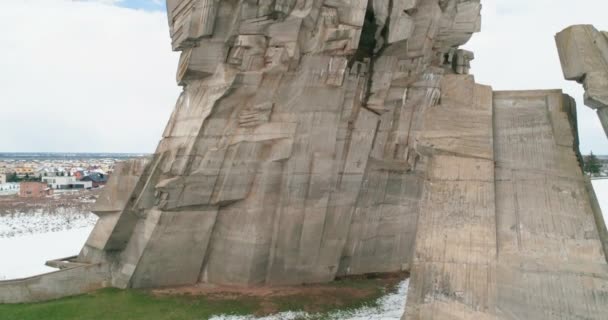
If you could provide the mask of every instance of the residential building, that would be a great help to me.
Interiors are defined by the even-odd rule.
[[[6,175],[2,173],[0,175],[0,184],[5,184],[7,182],[6,177]]]
[[[96,172],[94,172],[81,179],[80,181],[88,181],[92,182],[92,186],[93,188],[97,188],[106,184],[107,182],[108,176],[104,174]]]
[[[42,181],[50,188],[57,190],[76,189],[90,189],[93,185],[92,181],[78,181],[75,177],[71,176],[55,176],[51,177],[41,177]]]
[[[79,170],[72,173],[72,175],[78,180],[80,180],[86,176],[85,172],[83,170]]]
[[[16,169],[15,167],[15,172],[18,176],[22,177],[27,175],[32,177],[35,176],[36,172],[34,168],[30,167],[17,167]]]
[[[40,177],[45,176],[55,176],[59,175],[59,173],[56,169],[49,167],[42,167],[36,170],[36,176]]]
[[[0,196],[3,196],[17,194],[19,193],[19,183],[3,183],[5,184],[0,184]]]
[[[40,198],[44,197],[48,195],[52,195],[53,190],[48,187],[46,183],[40,182],[21,182],[20,185],[19,197],[26,198]]]

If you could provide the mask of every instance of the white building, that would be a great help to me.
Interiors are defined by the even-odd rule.
[[[6,175],[4,173],[0,173],[0,184],[5,184],[6,182]]]
[[[5,184],[0,184],[0,196],[12,195],[15,194],[19,193],[20,189],[20,184],[18,183],[3,183]]]
[[[50,177],[41,177],[43,182],[47,183],[50,188],[58,190],[69,189],[88,189],[92,188],[92,181],[78,181],[75,177],[71,176],[52,176]]]

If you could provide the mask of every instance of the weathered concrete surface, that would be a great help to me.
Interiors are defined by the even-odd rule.
[[[569,97],[565,99],[560,90],[534,92],[498,92],[494,94],[495,114],[495,139],[498,251],[497,275],[498,297],[497,309],[504,313],[504,317],[530,319],[603,319],[608,312],[608,267],[595,219],[591,200],[575,149],[576,131],[572,130],[568,116],[572,111]]]
[[[567,28],[556,35],[556,41],[563,71],[564,77],[568,80],[573,80],[583,84],[585,91],[585,104],[592,108],[597,110],[598,116],[608,136],[608,33],[599,31],[591,25],[576,25]]]
[[[123,210],[132,197],[138,182],[148,162],[146,159],[139,159],[122,162],[117,164],[114,171],[114,178],[110,179],[97,200],[92,210],[99,218],[95,227],[88,239],[81,253],[81,259],[90,261],[97,260],[93,256],[111,248],[107,246],[119,231],[121,227],[127,224],[124,219],[129,215]]]
[[[94,265],[79,266],[37,276],[14,280],[0,281],[0,304],[5,303],[16,303],[45,301],[92,291],[109,286],[110,274],[107,265],[98,264]]]
[[[111,266],[114,287],[150,287],[205,282],[236,285],[274,285],[325,282],[342,275],[409,270],[425,176],[435,143],[447,146],[449,139],[440,138],[440,122],[423,146],[419,141],[423,121],[440,97],[443,74],[467,74],[473,54],[456,48],[480,28],[480,1],[381,1],[303,1],[275,0],[251,1],[169,0],[168,13],[174,49],[182,51],[177,81],[184,88],[154,157],[147,166],[131,165],[107,191],[111,204],[99,203],[101,220],[78,259],[84,262],[104,262]],[[476,149],[475,130],[461,133],[464,143]],[[113,192],[121,185],[125,192]],[[473,78],[464,76],[470,86]],[[459,131],[455,126],[448,134]]]
[[[445,78],[442,84],[441,104],[427,114],[421,136],[421,144],[432,146],[428,152],[432,153],[428,175],[425,184],[418,223],[414,257],[407,306],[404,319],[483,319],[478,317],[493,308],[495,299],[491,294],[496,292],[495,274],[496,246],[495,183],[493,115],[492,91],[490,87],[475,84],[472,77],[452,76]]]
[[[480,129],[474,139],[458,140],[449,144],[451,153],[434,155],[426,184],[419,218],[412,273],[405,319],[603,319],[608,312],[608,268],[603,246],[606,239],[605,227],[598,227],[598,211],[595,195],[591,193],[578,161],[576,132],[572,123],[573,108],[572,99],[555,90],[551,91],[520,91],[465,95],[470,99],[454,105],[446,102],[446,107],[462,108],[461,115],[478,106],[485,106],[487,117],[482,121],[473,117],[452,117],[452,125]],[[425,128],[432,128],[437,120],[431,116],[425,123]],[[453,101],[444,88],[441,101]],[[490,157],[481,156],[480,150],[490,151]],[[476,141],[476,148],[471,148],[468,141]],[[465,81],[455,81],[463,86]]]

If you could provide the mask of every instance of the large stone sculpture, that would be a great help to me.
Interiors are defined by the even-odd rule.
[[[176,81],[184,88],[154,157],[147,163],[123,163],[98,201],[94,212],[101,217],[80,255],[64,262],[66,269],[54,276],[11,282],[12,296],[0,292],[0,302],[46,299],[108,285],[124,288],[187,285],[202,282],[243,286],[299,284],[332,281],[336,276],[406,270],[412,274],[405,319],[600,319],[608,313],[608,266],[606,262],[606,230],[594,194],[580,167],[573,99],[558,91],[493,92],[490,87],[477,84],[468,72],[474,53],[459,48],[480,28],[480,0],[169,0],[168,15],[174,49],[182,52]],[[83,284],[79,287],[51,286],[71,277]]]
[[[153,159],[133,185],[130,198],[118,202],[120,210],[102,210],[101,221],[79,257],[79,261],[109,263],[112,267],[112,284],[121,287],[150,287],[204,282],[238,285],[281,285],[332,281],[338,275],[410,270],[422,189],[433,145],[445,140],[433,137],[426,146],[419,141],[425,115],[439,103],[443,74],[467,73],[472,53],[458,49],[480,26],[480,1],[276,1],[198,1],[168,1],[168,15],[174,49],[182,51],[177,79],[184,89]]]
[[[567,28],[556,35],[556,41],[564,75],[567,80],[573,80],[583,84],[585,89],[585,104],[592,108],[597,110],[598,115],[606,133],[608,136],[608,32],[600,32],[591,25],[575,25]]]

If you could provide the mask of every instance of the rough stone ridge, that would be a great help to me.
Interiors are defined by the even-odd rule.
[[[299,284],[331,281],[339,276],[405,270],[412,272],[404,319],[603,319],[608,312],[607,232],[594,193],[580,166],[574,101],[559,90],[494,92],[491,87],[477,84],[469,73],[473,53],[459,48],[480,28],[480,0],[168,0],[167,5],[173,48],[182,52],[176,80],[184,88],[152,160],[128,162],[119,167],[94,209],[100,219],[77,259],[64,263],[78,265],[70,277],[94,287],[109,285],[123,288],[186,285],[202,282],[243,286]],[[32,301],[61,295],[62,272],[52,277],[0,285],[0,302]],[[83,271],[93,266],[102,271],[88,278]],[[590,68],[576,74],[589,81]],[[18,298],[5,289],[20,286]],[[589,95],[594,102],[604,93],[600,90]],[[66,295],[80,288],[66,287]]]
[[[573,80],[584,85],[585,92],[584,100],[586,105],[596,110],[606,133],[608,136],[608,33],[599,31],[591,25],[576,25],[567,28],[556,35],[556,41],[561,62],[564,76],[568,80]]]

